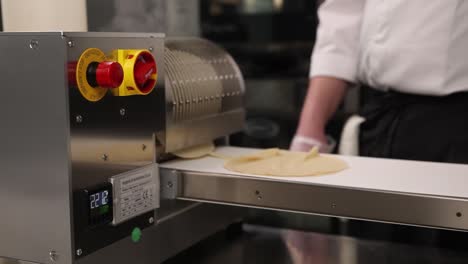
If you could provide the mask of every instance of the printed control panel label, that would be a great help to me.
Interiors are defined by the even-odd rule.
[[[115,213],[114,224],[120,223],[136,216],[152,210],[156,208],[156,184],[154,180],[153,170],[143,170],[117,179],[119,185],[114,187],[118,193],[118,198],[117,203],[114,209]]]

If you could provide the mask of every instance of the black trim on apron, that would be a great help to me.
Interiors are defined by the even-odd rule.
[[[468,92],[462,92],[440,97],[406,94],[393,91],[384,92],[363,85],[366,95],[361,114],[366,120],[360,127],[360,155],[365,156],[415,160],[458,163],[468,163]]]

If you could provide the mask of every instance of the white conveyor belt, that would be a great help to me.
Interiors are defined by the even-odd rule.
[[[229,175],[230,176],[245,176],[266,179],[264,178],[294,183],[336,186],[346,188],[354,188],[393,192],[408,193],[436,196],[454,197],[468,199],[468,165],[410,161],[344,156],[338,156],[347,162],[350,168],[339,173],[320,176],[302,177],[277,177],[248,175],[232,172],[223,168],[224,160],[211,157],[189,160],[177,160],[161,164],[160,167],[168,169],[208,173]],[[220,147],[215,152],[228,156],[236,156],[248,154],[259,150],[254,149],[231,147]]]
[[[277,177],[240,174],[226,170],[223,166],[224,160],[211,157],[189,160],[176,160],[160,164],[162,195],[164,199],[176,199],[280,210],[295,212],[335,216],[349,218],[451,229],[468,230],[468,165],[448,164],[371,158],[338,156],[349,164],[350,168],[339,173],[320,176],[302,177]],[[219,154],[233,157],[250,153],[259,150],[246,148],[223,147],[216,149]]]

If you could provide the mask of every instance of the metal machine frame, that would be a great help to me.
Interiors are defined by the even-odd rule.
[[[100,263],[151,263],[163,261],[244,216],[246,211],[238,206],[259,208],[451,229],[468,230],[468,190],[465,184],[468,166],[344,157],[351,169],[325,177],[286,178],[264,177],[232,173],[224,169],[222,160],[210,157],[187,161],[171,159],[171,151],[210,141],[229,134],[242,127],[244,115],[242,100],[244,89],[242,76],[231,57],[221,49],[203,40],[191,39],[183,43],[176,40],[167,40],[160,34],[98,33],[0,33],[0,85],[2,90],[0,144],[0,264],[33,263],[93,264]],[[147,96],[106,97],[97,103],[86,101],[78,91],[69,85],[67,65],[80,57],[84,50],[93,47],[108,53],[116,49],[144,49],[152,53],[158,64],[158,77],[155,90]],[[125,221],[114,218],[114,225],[81,228],[81,214],[76,197],[84,189],[123,178],[127,174],[147,169],[158,175],[154,181],[161,191],[161,208],[133,215]],[[255,150],[227,147],[217,149],[237,156]],[[142,237],[130,239],[131,232],[142,229]]]
[[[133,33],[75,33],[52,32],[48,33],[0,33],[2,103],[0,107],[2,126],[0,133],[0,211],[0,262],[15,263],[27,261],[37,263],[93,263],[113,261],[117,263],[135,262],[139,263],[160,262],[216,231],[225,227],[240,216],[242,212],[213,205],[202,205],[198,203],[163,201],[157,215],[152,211],[137,216],[119,225],[101,227],[97,229],[80,229],[80,212],[77,208],[76,193],[86,188],[108,182],[112,177],[155,165],[157,160],[162,160],[168,149],[187,147],[187,142],[177,145],[166,140],[168,123],[173,128],[171,112],[174,103],[169,90],[166,97],[165,58],[165,39],[163,34]],[[66,65],[74,61],[88,48],[98,48],[107,54],[116,49],[143,49],[151,52],[157,62],[158,78],[154,92],[144,96],[112,96],[108,94],[99,102],[86,101],[76,88],[70,86]],[[244,112],[240,107],[242,94],[230,94],[217,99],[226,106],[219,113],[213,112],[206,122],[197,123],[192,120],[179,124],[188,129],[195,127],[207,137],[198,137],[204,141],[225,135],[242,126]],[[135,226],[143,230],[140,243],[131,242],[130,235]],[[213,131],[206,130],[212,122],[226,123],[227,127]],[[190,40],[199,45],[201,50],[209,43],[198,40]],[[229,87],[230,80],[225,80],[215,88]],[[200,225],[201,215],[211,217]],[[237,82],[243,84],[240,73],[235,76]],[[222,111],[234,118],[224,119]],[[220,50],[214,56],[227,56]],[[202,143],[192,139],[193,144]]]
[[[166,196],[174,199],[259,208],[319,215],[343,217],[351,219],[359,219],[391,223],[432,227],[445,229],[468,230],[468,222],[461,220],[464,212],[468,212],[468,200],[456,198],[369,190],[306,184],[288,183],[266,179],[258,179],[233,175],[220,175],[205,173],[162,169],[162,181],[163,191]]]
[[[258,208],[264,208],[276,210],[374,221],[455,230],[468,230],[468,189],[464,183],[468,170],[468,165],[393,160],[342,156],[341,158],[348,162],[350,168],[337,174],[321,177],[295,177],[291,178],[248,175],[231,172],[223,168],[223,161],[212,158],[189,161],[177,161],[161,164],[161,182],[162,194],[165,198]],[[255,151],[242,148],[226,147],[218,149],[223,156],[238,155]]]

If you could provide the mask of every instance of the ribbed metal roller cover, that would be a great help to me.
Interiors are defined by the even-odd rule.
[[[174,121],[179,121],[196,118],[201,116],[219,113],[230,109],[221,107],[227,102],[230,97],[238,97],[242,95],[244,90],[244,82],[242,76],[238,67],[229,54],[219,47],[209,41],[200,39],[170,39],[166,41],[165,59],[166,73],[166,86],[172,93],[172,97],[173,113],[172,117]],[[236,106],[232,105],[231,109]]]
[[[216,116],[222,117],[225,113],[228,119],[236,110],[243,115],[243,107],[244,81],[238,66],[229,54],[223,49],[207,40],[191,38],[180,38],[178,39],[167,39],[165,43],[165,77],[167,112],[168,142],[167,150],[174,150],[189,146],[221,136],[219,132],[215,133],[204,125],[210,119]],[[199,139],[191,139],[183,138],[182,131],[189,128],[194,129],[205,135],[199,135]],[[229,129],[224,129],[223,133],[231,133],[242,128],[242,123],[237,122],[234,128],[231,124]],[[175,135],[169,133],[177,133],[178,138],[174,139]]]

